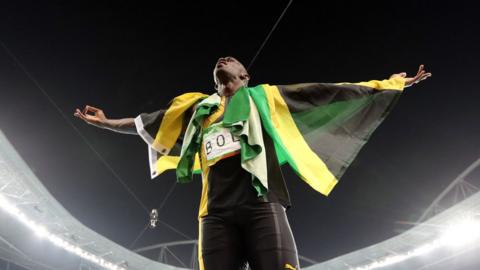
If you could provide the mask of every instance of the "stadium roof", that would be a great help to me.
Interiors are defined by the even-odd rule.
[[[143,269],[147,270],[166,269],[184,269],[153,261],[137,254],[109,240],[83,225],[65,210],[49,193],[0,131],[0,207],[7,211],[0,211],[0,258],[28,269],[42,270],[55,269]],[[480,235],[478,227],[469,234],[462,246],[451,246],[461,235],[445,236],[446,231],[458,220],[463,221],[467,218],[474,219],[478,226],[480,209],[480,192],[470,197],[426,221],[395,237],[374,245],[331,260],[304,268],[308,270],[325,269],[331,270],[348,269],[366,270],[379,268],[388,270],[407,269],[449,269],[452,258],[468,255],[469,264],[480,264],[480,258],[471,254],[480,252]]]
[[[110,269],[140,269],[144,270],[171,269],[182,269],[153,261],[128,250],[88,228],[68,213],[44,187],[27,165],[12,147],[2,132],[0,130],[0,205],[5,211],[0,211],[0,258],[28,269],[40,270],[61,269],[102,269],[99,265],[110,266]],[[119,224],[111,224],[116,227]],[[84,257],[80,258],[79,253]]]

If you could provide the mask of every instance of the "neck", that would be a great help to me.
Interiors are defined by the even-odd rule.
[[[217,90],[220,96],[232,96],[237,90],[243,86],[244,86],[244,81],[237,77],[231,79],[224,82],[219,82],[217,86]]]

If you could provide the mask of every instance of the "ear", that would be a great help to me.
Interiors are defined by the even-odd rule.
[[[242,80],[250,80],[250,75],[249,77],[248,73],[243,73],[245,74],[242,74],[238,77]]]

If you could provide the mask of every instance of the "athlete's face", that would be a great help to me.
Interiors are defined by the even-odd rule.
[[[226,57],[223,57],[219,58],[215,65],[214,71],[213,71],[215,83],[217,83],[223,79],[221,78],[241,77],[248,74],[244,66],[238,60],[233,57],[229,56]]]

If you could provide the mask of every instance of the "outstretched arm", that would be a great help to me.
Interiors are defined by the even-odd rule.
[[[431,73],[425,71],[423,65],[420,65],[417,74],[409,78],[405,72],[391,75],[389,79],[381,80],[374,80],[355,83],[308,83],[285,85],[278,85],[279,93],[288,105],[290,111],[294,113],[312,109],[312,108],[328,104],[376,96],[394,96],[403,91],[403,89],[426,79],[431,76]]]
[[[255,92],[263,122],[270,136],[285,150],[285,154],[282,161],[290,163],[296,172],[313,187],[324,194],[328,194],[338,180],[374,131],[386,117],[393,108],[404,88],[428,78],[431,74],[424,71],[422,64],[414,77],[407,77],[406,73],[395,74],[384,80],[374,80],[356,83],[308,83],[289,85],[262,85],[263,91]]]
[[[135,125],[134,118],[112,119],[108,119],[104,114],[103,110],[88,105],[81,111],[78,107],[73,115],[83,120],[87,123],[98,127],[111,130],[117,132],[127,134],[138,135],[137,130]]]

